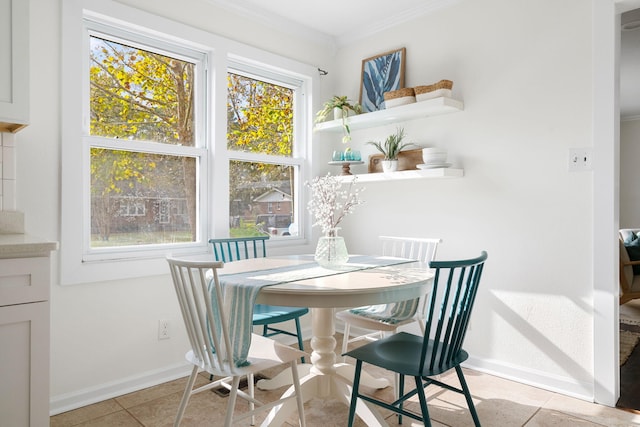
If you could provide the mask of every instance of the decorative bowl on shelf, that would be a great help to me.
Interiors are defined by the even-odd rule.
[[[424,164],[442,164],[446,163],[447,157],[447,150],[442,148],[434,147],[422,148],[422,157]]]

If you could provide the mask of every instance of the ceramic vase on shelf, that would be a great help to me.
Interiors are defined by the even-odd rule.
[[[339,228],[333,228],[328,231],[326,235],[319,238],[315,253],[314,259],[321,266],[325,268],[335,268],[341,266],[347,262],[349,258],[344,238],[338,235]]]
[[[344,110],[341,108],[337,108],[337,107],[333,109],[333,114],[334,120],[340,120],[345,119],[353,114],[354,113],[350,110]]]
[[[383,172],[387,173],[389,172],[393,172],[397,171],[398,167],[398,160],[382,160],[382,168]]]

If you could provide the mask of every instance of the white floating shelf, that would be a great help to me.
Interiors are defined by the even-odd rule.
[[[411,179],[430,179],[459,178],[464,176],[464,169],[444,168],[435,168],[437,169],[415,170],[409,170],[386,173],[371,173],[351,175],[343,175],[339,176],[340,180],[345,181],[349,181],[356,177],[358,183],[366,182],[389,181]]]
[[[444,97],[439,97],[432,99],[382,110],[351,116],[348,119],[348,123],[351,130],[369,128],[408,120],[458,112],[464,109],[463,102],[452,98]],[[342,132],[342,120],[338,119],[319,123],[315,126],[314,130],[319,131]]]

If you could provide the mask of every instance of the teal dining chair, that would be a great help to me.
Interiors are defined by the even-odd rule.
[[[261,304],[255,304],[254,309],[252,322],[254,326],[263,326],[262,336],[269,337],[280,334],[292,336],[297,338],[298,345],[300,350],[304,351],[303,341],[301,332],[300,321],[300,317],[308,313],[309,309],[305,307],[299,307],[277,306]],[[245,259],[262,257],[266,257],[266,242],[270,237],[266,235],[264,236],[243,237],[235,238],[215,238],[208,240],[213,247],[213,253],[216,261],[229,262]],[[280,328],[273,327],[272,325],[282,323],[291,320],[295,322],[296,334]],[[301,363],[305,363],[304,356]]]
[[[464,395],[475,426],[480,427],[480,422],[470,392],[464,377],[461,365],[468,357],[468,353],[462,348],[487,255],[484,250],[479,257],[467,260],[449,261],[432,261],[428,264],[434,271],[433,286],[428,297],[428,308],[424,336],[400,332],[345,353],[356,360],[356,364],[349,415],[348,426],[353,426],[358,399],[385,408],[399,415],[400,424],[404,415],[422,422],[426,426],[431,426],[424,388],[432,384]],[[399,374],[399,397],[392,403],[385,402],[359,392],[359,384],[363,363],[367,363]],[[461,388],[446,384],[432,377],[442,374],[455,368]],[[422,412],[418,414],[403,408],[404,402],[417,394]],[[404,380],[407,375],[414,378],[415,388],[408,392],[404,393]]]

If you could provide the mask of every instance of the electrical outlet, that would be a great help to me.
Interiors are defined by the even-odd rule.
[[[568,167],[570,172],[583,171],[588,171],[592,170],[592,152],[591,148],[571,148],[569,151],[569,165]]]
[[[159,320],[158,323],[158,340],[169,339],[170,337],[169,325],[169,321],[167,320]]]

